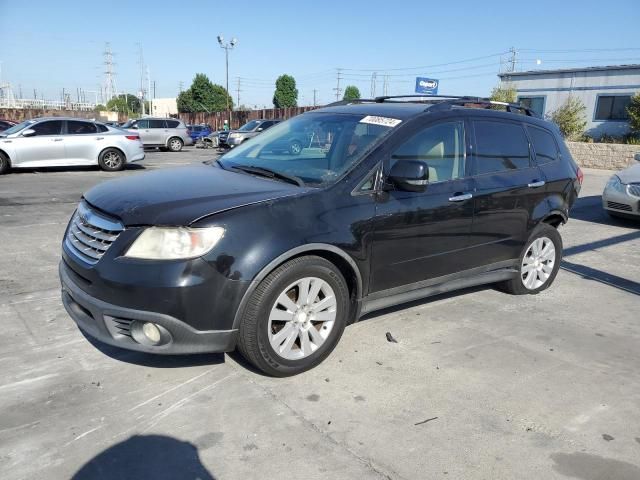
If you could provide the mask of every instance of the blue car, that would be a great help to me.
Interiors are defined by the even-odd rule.
[[[188,129],[190,133],[190,137],[192,138],[194,143],[196,143],[198,139],[204,138],[210,135],[212,131],[211,127],[207,125],[188,125]]]

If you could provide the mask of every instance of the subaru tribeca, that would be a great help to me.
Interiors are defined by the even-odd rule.
[[[557,228],[566,221],[583,179],[556,127],[524,107],[468,97],[427,98],[407,101],[389,96],[349,103],[343,102],[295,117],[238,146],[210,164],[150,172],[103,183],[87,191],[71,220],[63,241],[60,274],[64,307],[83,331],[105,343],[142,352],[174,354],[239,350],[248,361],[267,374],[281,376],[296,374],[321,363],[337,345],[345,327],[368,312],[455,289],[494,283],[511,294],[536,294],[552,285],[560,265],[563,244]],[[270,147],[299,132],[312,132],[318,141],[295,156]]]

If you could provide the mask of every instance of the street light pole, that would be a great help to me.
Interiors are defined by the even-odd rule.
[[[229,69],[228,65],[229,51],[234,48],[237,42],[236,37],[232,38],[230,42],[225,44],[223,36],[219,35],[217,38],[219,44],[225,51],[226,80],[226,105],[227,109],[228,117],[229,128],[231,128],[231,111],[229,103]]]

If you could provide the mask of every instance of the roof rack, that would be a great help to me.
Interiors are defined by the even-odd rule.
[[[350,100],[342,100],[330,103],[330,104],[325,105],[325,107],[330,107],[348,105],[352,104],[369,103],[375,103],[377,99],[354,99]]]
[[[432,103],[433,105],[429,107],[429,110],[451,108],[457,106],[461,107],[470,106],[481,106],[485,108],[490,108],[493,106],[504,106],[506,111],[514,114],[514,110],[523,113],[528,116],[539,117],[538,114],[529,108],[517,103],[511,103],[494,101],[489,98],[482,97],[464,96],[434,95],[415,94],[413,95],[382,96],[374,98],[375,103],[383,103],[389,100],[412,98],[417,98],[421,99],[418,103]]]

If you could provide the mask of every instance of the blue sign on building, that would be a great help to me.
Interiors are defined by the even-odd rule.
[[[439,80],[421,77],[417,77],[416,80],[415,92],[425,94],[437,95],[438,91]]]

